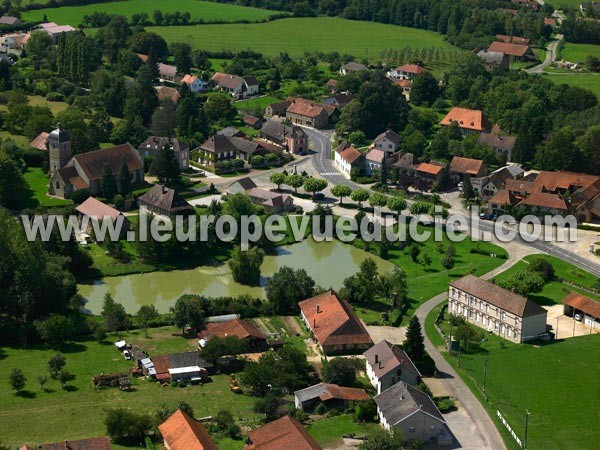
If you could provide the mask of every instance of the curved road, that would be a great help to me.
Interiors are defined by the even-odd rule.
[[[528,73],[536,73],[540,74],[543,73],[544,69],[550,65],[556,60],[557,54],[557,48],[563,38],[563,34],[558,34],[554,40],[547,46],[546,51],[546,55],[545,59],[542,63],[531,68],[524,70]]]

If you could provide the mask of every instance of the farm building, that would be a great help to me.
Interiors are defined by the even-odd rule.
[[[365,327],[355,314],[348,302],[339,298],[333,290],[329,290],[315,297],[299,302],[302,320],[311,333],[314,339],[326,355],[341,354],[353,354],[360,353],[374,345]]]
[[[218,450],[218,448],[202,424],[189,416],[179,409],[158,427],[163,439],[163,445],[166,450]]]
[[[61,442],[55,443],[43,444],[39,446],[39,450],[110,450],[111,448],[109,437],[98,437],[94,438],[90,438],[77,440],[65,440]],[[23,447],[28,449],[28,446]]]
[[[576,292],[572,291],[563,299],[564,313],[567,316],[575,318],[579,315],[581,320],[584,324],[593,328],[594,329],[600,327],[600,302],[592,299]]]
[[[288,416],[284,416],[261,427],[248,432],[248,444],[243,450],[322,450],[322,448],[317,442],[304,428],[298,421]]]
[[[335,384],[324,383],[320,383],[294,392],[295,402],[296,409],[301,409],[305,410],[310,409],[322,402],[331,408],[344,408],[350,401],[364,401],[370,398],[363,389],[339,386]]]
[[[223,338],[231,336],[235,336],[241,340],[246,341],[250,349],[256,351],[261,351],[267,349],[267,338],[254,324],[242,319],[237,318],[224,322],[219,322],[207,323],[205,330],[198,334],[198,337],[209,340],[213,337]]]

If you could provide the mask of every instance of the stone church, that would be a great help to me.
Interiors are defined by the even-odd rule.
[[[88,188],[93,196],[101,195],[101,180],[104,166],[108,164],[115,178],[123,161],[125,161],[129,170],[132,186],[141,186],[144,182],[144,167],[143,162],[134,148],[128,143],[108,148],[80,154],[72,156],[71,139],[69,133],[59,126],[48,135],[48,145],[50,168],[49,172],[50,180],[49,194],[69,198],[74,191]]]

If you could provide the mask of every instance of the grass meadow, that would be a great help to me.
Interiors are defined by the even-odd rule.
[[[560,58],[572,62],[579,63],[583,62],[591,55],[600,58],[600,45],[587,44],[583,44],[565,43],[563,47],[560,52]]]
[[[29,191],[25,203],[25,207],[30,208],[35,208],[38,206],[59,206],[72,204],[72,201],[58,198],[50,197],[47,195],[49,183],[48,177],[43,173],[41,168],[31,167],[23,174],[29,187]]]
[[[193,47],[211,51],[251,49],[269,56],[276,55],[283,51],[294,57],[301,57],[307,52],[331,52],[336,51],[342,54],[349,54],[359,58],[377,59],[381,50],[403,46],[418,48],[441,47],[450,48],[449,44],[445,42],[440,34],[424,30],[370,22],[352,21],[338,18],[319,17],[315,18],[292,18],[257,24],[234,24],[160,27],[147,27],[147,31],[153,31],[161,35],[169,42],[187,42]]]
[[[76,26],[80,24],[84,15],[89,15],[94,12],[104,12],[121,15],[129,18],[134,14],[144,12],[148,14],[151,21],[153,10],[159,10],[163,13],[184,12],[190,12],[192,20],[217,21],[229,22],[243,20],[255,21],[264,19],[277,12],[268,10],[234,5],[196,0],[179,0],[175,1],[161,0],[128,0],[124,1],[91,4],[82,6],[68,6],[56,8],[49,8],[22,12],[23,19],[27,21],[41,21],[45,14],[49,21]]]
[[[557,84],[567,84],[571,86],[575,86],[590,90],[600,99],[600,74],[547,74],[548,78]]]

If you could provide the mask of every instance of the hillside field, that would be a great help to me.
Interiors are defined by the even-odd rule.
[[[447,48],[451,47],[440,34],[424,30],[370,22],[350,21],[338,18],[320,17],[316,18],[291,18],[256,24],[232,24],[156,27],[145,28],[162,35],[169,43],[178,41],[189,43],[192,47],[211,51],[251,49],[266,55],[276,55],[282,52],[288,52],[291,57],[301,57],[307,52],[331,52],[336,51],[342,54],[350,54],[358,58],[378,59],[381,51],[388,48],[410,47],[417,48],[442,47]]]
[[[45,14],[49,20],[61,24],[69,24],[76,27],[81,22],[84,15],[88,15],[94,12],[105,12],[129,17],[137,13],[146,12],[151,20],[153,11],[159,9],[162,13],[185,12],[190,12],[192,20],[202,19],[206,21],[229,21],[248,20],[252,21],[264,19],[278,12],[269,10],[195,0],[179,0],[175,1],[161,0],[127,0],[125,1],[100,3],[81,6],[73,6],[26,11],[22,13],[23,19],[29,21],[41,21]]]
[[[548,74],[548,78],[557,84],[567,84],[572,86],[576,86],[587,89],[595,93],[595,95],[600,99],[600,74],[567,74],[563,75],[561,74]]]

